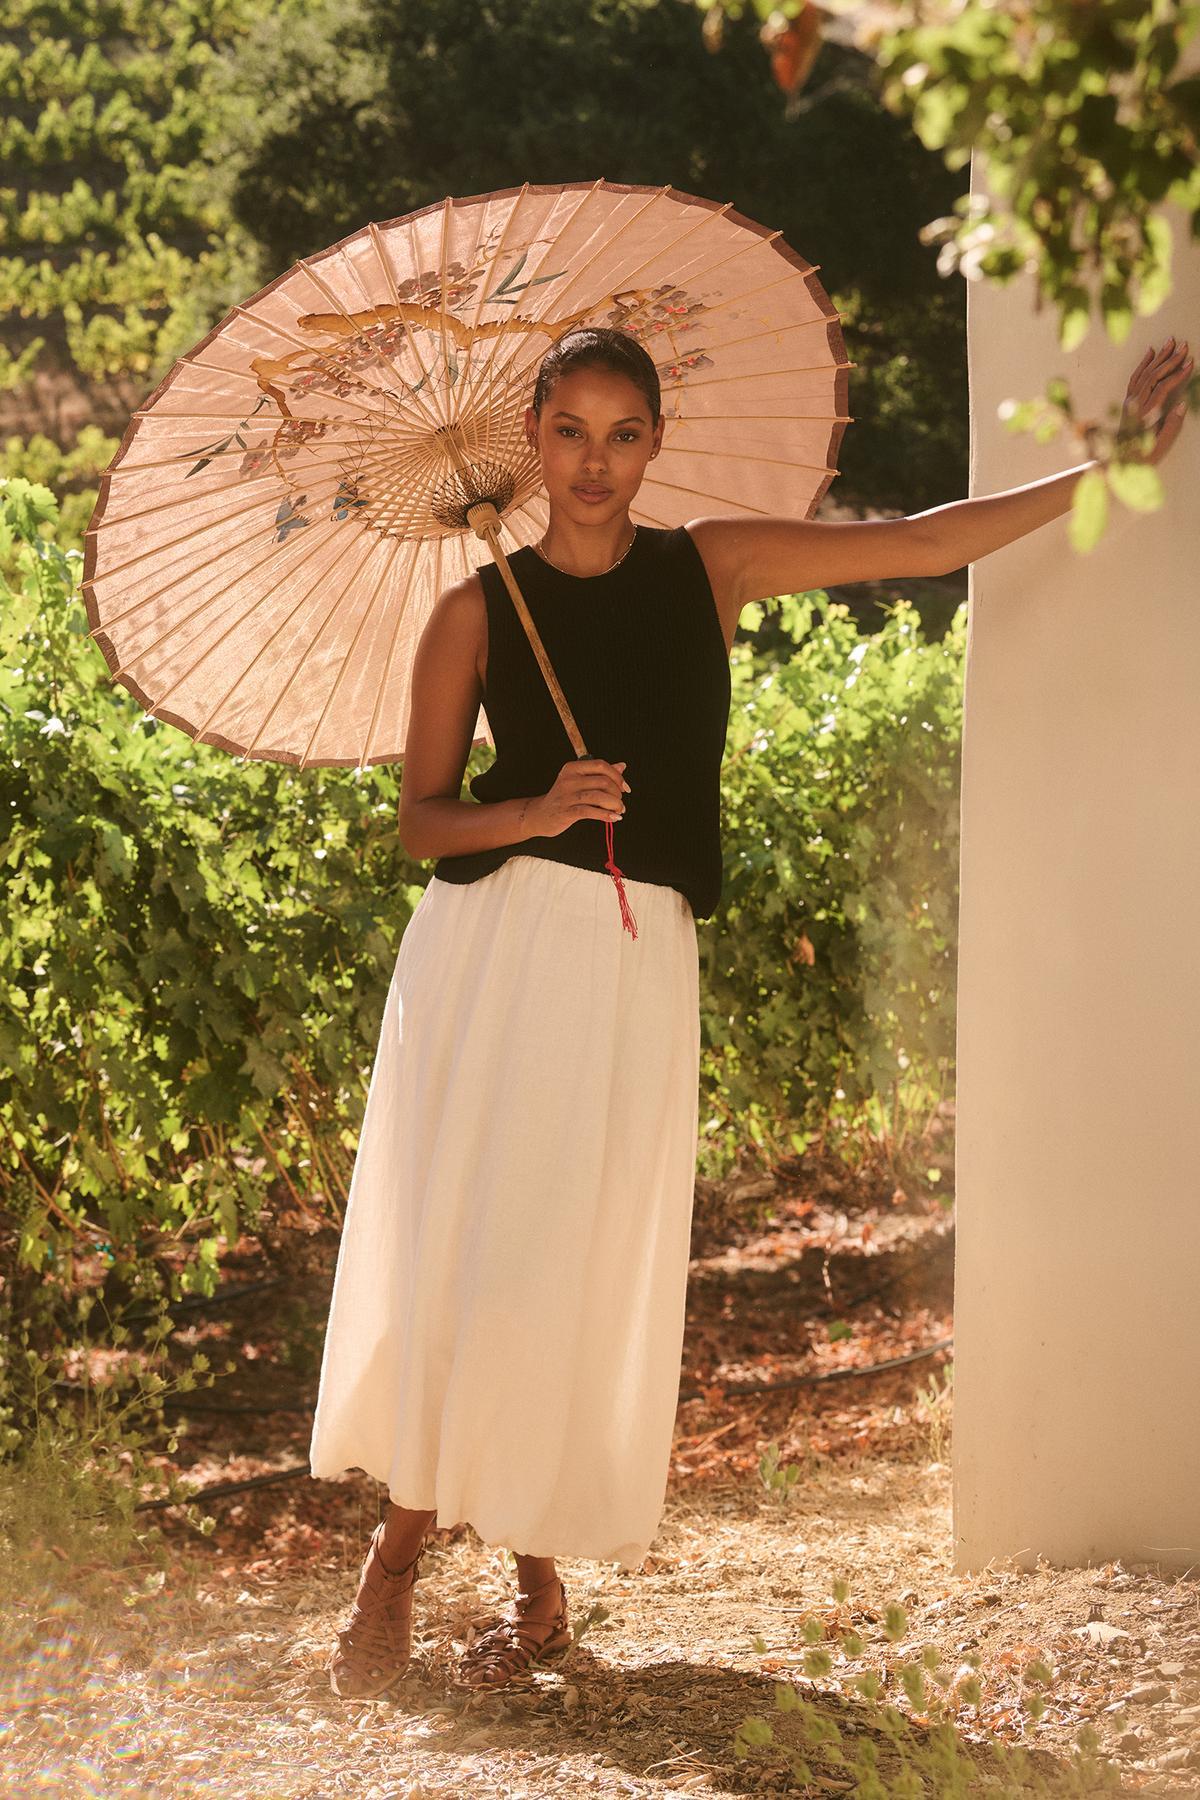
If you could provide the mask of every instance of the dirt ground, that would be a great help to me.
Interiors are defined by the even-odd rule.
[[[931,1643],[956,1674],[971,1650],[980,1656],[981,1703],[952,1708],[965,1756],[989,1739],[1035,1747],[1046,1778],[1071,1761],[1077,1727],[1090,1719],[1125,1777],[1119,1792],[1200,1793],[1200,1584],[1114,1566],[1072,1571],[1002,1567],[960,1578],[949,1573],[949,1469],[876,1460],[815,1473],[782,1502],[748,1480],[672,1496],[654,1552],[635,1576],[565,1559],[559,1563],[580,1637],[565,1659],[504,1696],[462,1694],[449,1680],[467,1620],[502,1604],[511,1584],[500,1557],[465,1530],[427,1555],[416,1596],[414,1662],[404,1685],[387,1701],[346,1706],[331,1694],[322,1665],[354,1584],[362,1531],[325,1547],[302,1576],[266,1569],[166,1588],[104,1621],[78,1607],[65,1587],[22,1624],[25,1652],[5,1736],[4,1793],[85,1796],[360,1797],[497,1796],[814,1794],[853,1792],[837,1766],[809,1747],[810,1783],[792,1777],[774,1744],[735,1755],[734,1734],[747,1715],[772,1718],[778,1741],[800,1746],[799,1714],[775,1712],[775,1683],[793,1683],[839,1726],[847,1750],[872,1728],[848,1677],[863,1666],[892,1673]],[[836,1654],[830,1678],[805,1678],[803,1620],[832,1624],[836,1614],[865,1640],[856,1664]],[[1021,1733],[1022,1671],[1037,1656],[1055,1671],[1041,1723]],[[899,1599],[908,1620],[903,1638],[890,1642],[880,1628],[885,1609]],[[839,1610],[830,1592],[837,1575],[851,1587]]]
[[[1061,1570],[1001,1564],[955,1576],[951,1563],[952,1229],[944,1206],[868,1188],[855,1192],[806,1176],[699,1194],[681,1394],[666,1515],[640,1570],[559,1559],[577,1639],[564,1659],[498,1695],[463,1693],[450,1680],[468,1625],[500,1610],[513,1587],[511,1558],[464,1523],[433,1533],[416,1592],[414,1658],[405,1682],[387,1701],[346,1705],[331,1693],[323,1663],[348,1608],[381,1493],[366,1476],[316,1484],[303,1471],[314,1368],[336,1234],[284,1220],[229,1262],[226,1301],[181,1321],[181,1342],[237,1346],[242,1376],[193,1401],[178,1460],[200,1487],[270,1474],[280,1479],[205,1503],[214,1528],[203,1537],[171,1511],[147,1512],[144,1549],[124,1564],[81,1555],[68,1530],[51,1525],[25,1547],[3,1624],[0,1794],[227,1800],[398,1800],[643,1795],[933,1795],[1034,1792],[1200,1794],[1200,1570],[1178,1578],[1146,1564]],[[750,1196],[772,1210],[730,1244],[729,1218]],[[1090,1723],[1099,1743],[1085,1776],[1075,1734]],[[997,1767],[994,1744],[1027,1752],[1023,1773]],[[908,1753],[892,1747],[879,1708],[895,1707]],[[875,1750],[876,1787],[858,1787],[863,1750]],[[880,1684],[875,1704],[855,1684],[872,1672]],[[927,1699],[905,1687],[923,1662]],[[958,1761],[935,1751],[949,1726]]]

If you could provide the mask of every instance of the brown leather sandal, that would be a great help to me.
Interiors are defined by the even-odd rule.
[[[338,1642],[326,1664],[333,1692],[342,1699],[368,1699],[380,1696],[402,1679],[410,1663],[412,1592],[424,1551],[424,1542],[414,1558],[394,1572],[384,1566],[379,1546],[384,1527],[382,1520],[372,1535],[350,1619],[336,1634]]]
[[[520,1604],[543,1590],[518,1591],[512,1610],[474,1640],[459,1662],[457,1685],[475,1690],[492,1690],[502,1687],[534,1666],[562,1656],[574,1641],[568,1621],[565,1584],[556,1575],[561,1590],[560,1605],[554,1617],[548,1620],[526,1618],[520,1612]]]

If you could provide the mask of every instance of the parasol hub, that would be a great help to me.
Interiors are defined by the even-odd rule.
[[[500,516],[492,500],[481,500],[466,508],[466,521],[478,537],[485,537],[498,530],[500,523]]]

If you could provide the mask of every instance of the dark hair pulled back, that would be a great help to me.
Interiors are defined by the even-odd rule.
[[[656,425],[661,409],[660,381],[653,360],[640,343],[628,332],[613,327],[580,327],[567,331],[547,351],[538,368],[532,403],[535,412],[539,415],[558,378],[580,368],[599,367],[625,375],[639,388],[649,404],[651,423]]]

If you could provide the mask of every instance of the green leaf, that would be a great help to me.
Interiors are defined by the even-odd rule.
[[[1133,322],[1133,307],[1124,289],[1106,288],[1102,295],[1101,304],[1106,330],[1111,342],[1118,345],[1123,344],[1129,336]]]
[[[1068,528],[1070,542],[1077,551],[1085,553],[1093,549],[1103,532],[1107,518],[1107,488],[1103,471],[1099,469],[1090,469],[1081,476],[1074,487]]]
[[[1114,461],[1108,464],[1107,470],[1109,483],[1114,493],[1121,502],[1132,509],[1140,511],[1155,511],[1164,504],[1164,490],[1156,467],[1146,463]]]
[[[1090,311],[1086,302],[1082,304],[1072,304],[1063,310],[1060,321],[1059,340],[1061,348],[1068,352],[1075,349],[1086,337],[1090,323]]]

